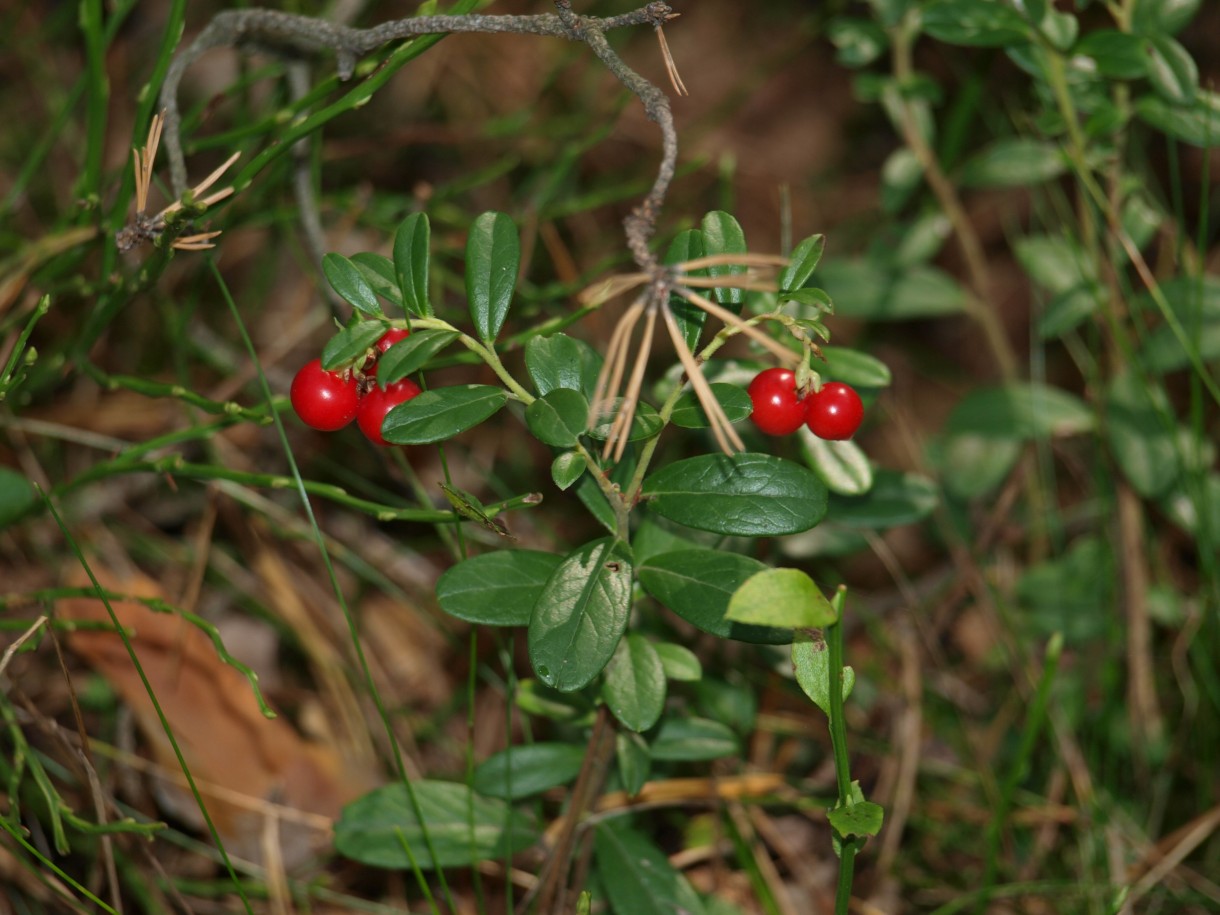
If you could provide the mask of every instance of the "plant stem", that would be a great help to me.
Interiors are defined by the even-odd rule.
[[[847,806],[851,801],[850,763],[848,753],[843,691],[844,647],[842,618],[847,590],[841,585],[831,601],[839,620],[825,630],[828,654],[829,683],[828,687],[829,729],[834,759],[838,799],[836,807]],[[859,840],[837,834],[840,844],[839,877],[836,892],[836,915],[848,915],[854,872],[854,863]]]

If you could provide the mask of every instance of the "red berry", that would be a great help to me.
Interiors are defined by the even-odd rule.
[[[391,445],[383,437],[381,431],[385,417],[392,408],[413,398],[421,393],[421,388],[410,379],[404,379],[390,385],[383,390],[380,386],[376,385],[362,397],[357,414],[357,424],[366,437],[374,443],[383,446]]]
[[[323,431],[335,431],[349,424],[356,415],[360,398],[355,378],[338,373],[324,370],[319,359],[314,359],[301,368],[294,378],[291,386],[290,397],[293,408],[304,423],[312,428]]]
[[[780,367],[773,367],[760,372],[752,381],[747,389],[753,405],[752,421],[764,433],[775,436],[789,435],[795,432],[806,419],[804,401],[797,396],[794,371]]]
[[[375,346],[379,354],[385,352],[393,345],[407,338],[410,334],[410,330],[394,328],[387,331],[377,342]]]
[[[821,389],[808,395],[806,399],[807,425],[814,434],[825,440],[850,440],[861,424],[864,413],[862,401],[856,391],[848,385],[838,382],[824,384]]]

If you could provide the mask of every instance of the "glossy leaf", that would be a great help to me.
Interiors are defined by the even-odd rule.
[[[846,67],[855,68],[865,66],[877,59],[888,48],[888,38],[883,28],[878,24],[868,19],[842,17],[831,20],[827,28],[827,36],[837,49],[836,60]]]
[[[385,332],[386,326],[377,321],[358,321],[344,328],[328,340],[323,349],[321,357],[322,366],[325,370],[330,371],[346,367],[363,358],[367,352]]]
[[[748,252],[744,233],[736,218],[724,211],[712,211],[705,215],[701,225],[705,255],[710,256],[724,254],[740,254]],[[731,287],[716,287],[713,291],[715,301],[740,314],[744,296],[743,290]],[[747,269],[743,265],[731,264],[706,268],[708,275],[714,278],[744,274]]]
[[[623,638],[605,670],[601,695],[614,717],[623,725],[632,731],[641,732],[650,729],[659,718],[664,708],[666,693],[666,678],[660,657],[652,645],[642,636],[632,633]]]
[[[934,509],[938,501],[937,487],[931,480],[919,474],[882,470],[875,475],[874,484],[866,494],[857,497],[831,496],[831,515],[837,524],[856,528],[879,529],[917,522],[927,517]]]
[[[529,654],[534,671],[543,683],[564,692],[580,689],[600,673],[613,655],[626,626],[631,604],[632,570],[630,559],[622,545],[607,538],[586,544],[565,557],[546,584],[535,606],[529,625]]]
[[[7,467],[0,466],[0,529],[7,527],[27,513],[39,499],[32,482],[23,474]]]
[[[1180,370],[1192,365],[1192,351],[1204,363],[1220,360],[1220,322],[1212,321],[1202,325],[1197,331],[1185,331],[1191,351],[1187,351],[1170,325],[1162,325],[1146,338],[1140,350],[1141,361],[1148,370],[1157,373],[1166,373]]]
[[[663,423],[656,409],[646,402],[641,401],[637,404],[627,441],[638,441],[654,437],[663,427]],[[609,413],[597,419],[594,425],[586,433],[594,439],[603,440],[607,437],[622,403],[622,397],[614,402]]]
[[[408,845],[416,863],[423,869],[468,866],[482,860],[504,857],[509,848],[519,850],[529,847],[539,838],[530,821],[500,800],[484,797],[462,784],[423,779],[411,782],[425,824],[422,828],[401,782],[378,788],[344,807],[334,829],[335,850],[346,857],[374,867],[405,870],[412,866],[403,846]],[[437,856],[433,859],[424,840],[423,828]]]
[[[590,475],[586,474],[581,477],[574,491],[580,500],[599,523],[608,531],[612,533],[616,530],[616,518],[614,510],[607,500],[597,481]]]
[[[1017,44],[1030,39],[1030,27],[1015,9],[999,2],[981,2],[977,0],[932,0],[922,8],[921,23],[924,31],[936,39],[950,44],[998,47]]]
[[[703,904],[686,879],[669,861],[666,855],[645,836],[612,819],[597,824],[594,844],[595,856],[603,887],[615,915],[706,915]]]
[[[828,819],[833,828],[843,837],[862,836],[876,836],[882,827],[884,816],[884,809],[876,803],[864,801],[850,803],[844,806],[834,808],[828,811]]]
[[[1164,35],[1147,38],[1145,45],[1148,63],[1147,72],[1150,83],[1163,98],[1172,105],[1189,106],[1194,103],[1198,89],[1199,77],[1198,67],[1188,51],[1173,38]]]
[[[729,602],[735,591],[751,576],[768,568],[764,563],[739,553],[705,549],[685,549],[652,556],[639,567],[639,582],[650,596],[696,627],[719,637],[766,644],[785,644],[791,641],[792,633],[763,626],[752,626],[734,622],[726,618]]]
[[[719,382],[712,382],[709,387],[731,423],[739,422],[747,418],[752,411],[752,403],[746,391],[736,385]],[[694,392],[688,390],[681,395],[676,403],[670,419],[673,424],[685,428],[706,428],[710,425],[708,419]]]
[[[403,302],[400,290],[398,286],[392,261],[385,256],[369,252],[361,252],[353,255],[350,259],[377,295],[390,301],[401,307]]]
[[[803,457],[808,465],[826,485],[830,491],[843,495],[861,495],[871,488],[873,480],[873,471],[866,455],[852,440],[831,441],[823,440],[811,432],[805,425],[798,430],[798,437]]]
[[[382,435],[389,443],[402,445],[435,443],[449,439],[483,422],[503,406],[507,398],[502,388],[486,385],[462,385],[444,387],[423,392],[412,399],[393,408],[383,422]]]
[[[1004,482],[1017,464],[1023,447],[1020,439],[1001,439],[969,433],[946,435],[940,447],[941,477],[946,490],[960,499],[978,498],[991,492]]]
[[[560,490],[567,490],[583,475],[587,467],[584,457],[578,451],[569,451],[557,455],[553,461],[551,467],[552,480]]]
[[[819,368],[824,380],[840,381],[857,388],[887,388],[892,382],[892,373],[887,365],[871,355],[849,348],[828,345],[821,348],[825,364]]]
[[[796,680],[809,699],[826,714],[830,715],[829,687],[830,683],[829,652],[824,641],[813,638],[809,633],[799,633],[792,646],[791,654]],[[855,684],[855,672],[849,665],[841,668],[842,694],[845,700],[850,694]]]
[[[592,399],[602,364],[601,356],[588,344],[582,340],[560,333],[549,336],[529,338],[525,346],[525,360],[527,370],[540,396],[545,396],[554,390],[560,388],[578,391],[587,399]]]
[[[1037,331],[1041,339],[1054,339],[1082,324],[1099,310],[1104,293],[1101,287],[1090,282],[1084,282],[1054,296],[1047,305],[1037,324]]]
[[[1095,421],[1093,411],[1081,400],[1069,392],[1035,382],[1027,382],[998,387],[976,389],[966,396],[952,412],[946,427],[949,433],[970,433],[992,438],[1017,439],[1040,438],[1078,434],[1092,429]]]
[[[1026,273],[1037,285],[1054,294],[1060,294],[1086,284],[1092,284],[1095,279],[1095,272],[1086,254],[1074,240],[1055,235],[1033,235],[1019,239],[1014,246],[1016,256]]]
[[[498,550],[466,559],[445,571],[437,581],[436,590],[437,601],[443,610],[453,616],[471,623],[501,626],[528,626],[532,611],[546,583],[563,560],[559,555],[533,550]]]
[[[1146,35],[1155,34],[1175,34],[1189,24],[1199,10],[1202,0],[1135,0],[1131,15],[1132,28],[1137,32]]]
[[[1185,106],[1171,104],[1159,95],[1144,95],[1135,101],[1136,114],[1140,119],[1168,136],[1194,146],[1211,148],[1217,146],[1220,139],[1220,93],[1199,89],[1192,104]]]
[[[1179,476],[1180,468],[1172,409],[1162,388],[1158,386],[1150,388],[1132,373],[1112,377],[1106,396],[1105,430],[1110,449],[1123,474],[1138,493],[1146,498],[1158,497],[1166,492]]]
[[[791,253],[788,264],[780,271],[777,282],[781,295],[803,287],[817,268],[825,249],[825,235],[817,234],[803,239]]]
[[[459,337],[458,332],[436,329],[427,329],[413,332],[409,337],[393,345],[379,358],[377,366],[377,378],[383,387],[400,380],[424,368],[431,358]]]
[[[381,316],[383,313],[374,290],[355,263],[343,256],[336,253],[328,253],[323,257],[322,264],[323,273],[336,293],[355,308],[371,316]]]
[[[510,747],[491,756],[475,769],[472,784],[474,790],[485,796],[510,800],[517,800],[538,794],[573,781],[578,774],[584,761],[585,749],[580,744],[541,742]]]
[[[647,477],[642,487],[651,511],[686,526],[718,533],[742,536],[775,536],[807,530],[821,521],[826,512],[827,489],[808,468],[768,454],[745,453],[733,455],[713,454],[673,462]]]
[[[708,314],[676,294],[670,294],[669,299],[669,306],[689,349],[696,352],[701,332]],[[673,265],[703,257],[706,252],[702,233],[696,229],[689,229],[679,233],[670,244],[664,259],[664,264]],[[699,277],[709,275],[706,269],[691,270],[688,275]]]
[[[959,179],[961,186],[975,188],[995,188],[1031,186],[1059,177],[1067,171],[1067,162],[1058,144],[1024,137],[1015,137],[994,141],[969,159],[962,168]]]
[[[467,240],[465,281],[469,308],[478,335],[485,343],[494,340],[504,323],[513,295],[520,265],[520,244],[518,231],[511,218],[502,213],[486,212],[479,216],[472,225]]]
[[[651,757],[647,743],[641,735],[628,731],[620,731],[616,736],[616,759],[619,777],[627,794],[631,796],[637,795],[647,781],[651,771]]]
[[[594,705],[581,693],[561,693],[546,686],[531,678],[526,678],[519,681],[514,697],[516,703],[526,714],[561,722],[574,722],[591,721],[595,710]]]
[[[695,682],[702,679],[702,666],[697,656],[689,648],[670,642],[660,642],[653,646],[661,662],[666,677],[671,680],[686,682]]]
[[[735,591],[730,600],[726,618],[734,622],[788,629],[807,628],[818,628],[833,624],[838,618],[837,613],[810,577],[802,570],[787,568],[769,568],[754,574]]]
[[[395,232],[393,251],[393,263],[404,306],[410,312],[423,317],[433,316],[429,290],[430,248],[430,225],[426,213],[412,213],[404,219]]]
[[[589,404],[580,392],[564,388],[558,388],[532,402],[525,410],[526,423],[531,433],[542,443],[556,447],[569,448],[575,446],[588,425],[589,416]]]
[[[834,299],[837,315],[877,320],[900,320],[948,315],[960,312],[965,308],[966,298],[962,287],[950,276],[938,268],[922,265],[895,273],[882,264],[864,258],[828,262],[819,269],[817,276],[819,282]]]
[[[694,717],[667,717],[661,724],[651,744],[650,751],[653,759],[659,761],[707,761],[737,755],[740,749],[737,737],[730,728],[718,721]]]
[[[1095,62],[1099,73],[1104,76],[1121,79],[1135,79],[1143,76],[1147,69],[1147,58],[1143,41],[1136,35],[1113,29],[1098,29],[1087,34],[1076,46],[1075,53],[1087,56]]]

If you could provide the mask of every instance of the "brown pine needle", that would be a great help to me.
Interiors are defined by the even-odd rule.
[[[661,26],[657,25],[655,30],[660,46],[667,73],[677,96],[688,96],[689,93],[681,78]]]
[[[206,250],[215,247],[210,241],[223,233],[219,230],[183,237],[176,240],[170,247],[180,250],[193,251]]]
[[[643,272],[613,276],[590,285],[578,294],[577,299],[582,306],[598,306],[617,297],[622,294],[641,285],[650,279],[650,275]]]
[[[750,275],[737,275],[739,276],[705,277],[683,276],[681,280],[684,285],[699,288],[734,288],[752,291],[769,292],[776,292],[776,286],[774,282]]]
[[[645,300],[641,297],[632,304],[620,319],[611,335],[602,369],[595,387],[592,408],[593,416],[598,417],[610,410],[620,388],[628,354],[630,336],[645,307]]]
[[[655,302],[647,310],[643,337],[640,345],[636,352],[635,362],[627,389],[618,414],[607,438],[603,456],[608,455],[613,446],[613,458],[616,463],[620,460],[628,442],[652,345],[658,308]]]
[[[746,252],[738,253],[724,253],[696,258],[673,265],[674,269],[681,272],[686,272],[709,267],[738,265],[750,267],[782,267],[788,265],[790,259],[777,255]]]
[[[680,329],[669,308],[664,308],[663,312],[668,331],[691,384],[699,401],[708,417],[711,430],[721,450],[730,455],[745,450],[744,444],[732,426],[702,373],[701,367],[691,352]]]
[[[141,149],[134,149],[133,164],[135,173],[136,213],[144,213],[152,180],[153,164],[161,137],[164,121],[164,112],[160,112],[152,118],[145,147]]]
[[[742,320],[739,316],[685,287],[678,287],[672,290],[683,298],[754,340],[766,348],[782,362],[793,364],[798,363],[800,356],[754,326]]]

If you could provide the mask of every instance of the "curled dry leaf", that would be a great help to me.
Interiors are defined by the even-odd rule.
[[[136,600],[110,601],[120,624],[128,631],[136,654],[229,854],[260,863],[279,858],[289,870],[306,863],[329,839],[331,824],[343,805],[370,786],[352,778],[333,749],[306,741],[284,719],[264,717],[245,677],[220,659],[207,635],[175,614],[155,612]],[[75,631],[66,636],[69,647],[112,685],[133,713],[151,751],[155,795],[167,813],[202,829],[204,822],[147,692],[119,635],[113,631]],[[124,579],[95,567],[100,584],[109,591],[145,598],[166,598],[158,583],[140,575]],[[55,612],[62,618],[110,622],[109,614],[100,599],[72,598],[59,601]],[[278,847],[267,847],[268,838],[278,835]],[[83,573],[72,584],[89,586]]]

